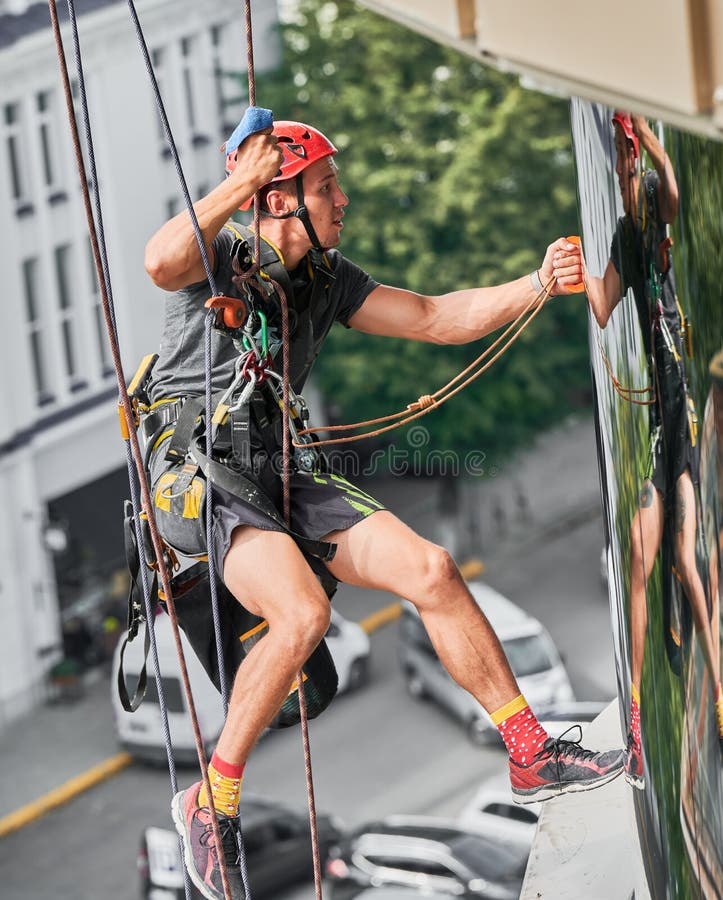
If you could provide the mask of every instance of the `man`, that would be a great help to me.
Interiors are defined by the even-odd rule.
[[[721,695],[719,654],[714,649],[704,587],[696,564],[696,498],[694,483],[698,481],[697,421],[687,390],[682,337],[683,329],[676,294],[666,228],[678,214],[678,190],[671,162],[644,117],[617,111],[613,117],[617,173],[624,214],[618,221],[603,278],[584,277],[591,309],[601,329],[605,327],[611,314],[630,286],[636,305],[653,393],[650,415],[651,458],[631,530],[631,709],[625,777],[633,787],[644,788],[644,776],[640,719],[640,691],[647,622],[647,583],[668,527],[674,526],[673,547],[675,568],[690,606],[713,686],[719,732],[723,735],[723,700]],[[640,171],[640,144],[653,162],[654,170]]]
[[[581,281],[579,249],[562,238],[549,246],[539,271],[498,287],[456,291],[436,298],[380,284],[337,252],[348,200],[340,187],[333,144],[320,132],[302,123],[281,122],[253,134],[242,123],[226,145],[228,178],[194,206],[220,292],[241,296],[232,279],[233,234],[224,225],[236,208],[247,208],[254,192],[261,189],[264,240],[279,254],[293,287],[290,380],[298,392],[333,321],[367,333],[449,344],[475,341],[519,314],[553,275],[557,278],[553,293],[568,293],[567,286]],[[418,536],[390,512],[343,480],[296,471],[291,480],[292,528],[311,539],[332,542],[337,550],[325,571],[339,581],[401,594],[415,603],[439,657],[454,679],[476,696],[491,714],[509,750],[512,788],[520,803],[541,800],[563,792],[592,788],[613,778],[622,770],[623,752],[591,753],[575,743],[550,740],[523,699],[499,642],[446,551]],[[228,716],[209,768],[213,797],[196,784],[174,797],[174,817],[184,842],[189,873],[206,898],[222,898],[215,843],[210,831],[210,804],[221,817],[229,876],[239,897],[244,896],[234,855],[233,832],[243,766],[253,746],[287,695],[296,675],[325,633],[330,615],[327,597],[301,548],[288,532],[232,496],[221,491],[215,516],[215,554],[226,585],[244,608],[268,621],[269,631],[242,662],[232,690]],[[202,329],[209,289],[190,218],[185,212],[164,225],[147,246],[146,269],[157,286],[178,293],[167,301],[167,320],[152,398],[203,392]],[[247,470],[280,510],[280,478],[263,462],[264,440],[252,438],[253,455],[263,461]],[[214,389],[224,387],[231,380],[236,352],[222,337],[214,349]],[[322,297],[314,300],[311,279],[322,249],[335,276]],[[273,303],[266,305],[270,323],[275,315]]]

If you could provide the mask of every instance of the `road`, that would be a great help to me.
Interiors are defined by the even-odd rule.
[[[349,825],[392,812],[456,814],[481,778],[505,766],[502,748],[476,748],[467,742],[462,728],[434,706],[409,699],[395,661],[396,625],[390,625],[373,635],[372,682],[357,694],[339,698],[323,716],[310,724],[317,807],[336,814]],[[0,874],[3,900],[131,900],[138,896],[135,857],[141,828],[149,824],[170,824],[166,813],[171,793],[167,772],[136,765],[0,842]],[[551,533],[544,539],[507,549],[489,563],[486,580],[544,621],[565,656],[578,699],[609,699],[616,693],[607,597],[598,572],[602,535],[600,518],[592,518],[559,534]],[[299,732],[295,729],[270,735],[262,741],[248,764],[245,788],[303,807],[305,803],[304,766]],[[391,599],[360,590],[342,589],[336,602],[343,613],[358,620]],[[313,888],[305,886],[278,900],[305,900],[314,896]],[[180,771],[181,786],[195,779],[195,771]]]

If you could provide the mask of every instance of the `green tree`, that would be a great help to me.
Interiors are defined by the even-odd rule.
[[[557,235],[576,232],[575,191],[567,103],[521,88],[518,81],[362,9],[349,0],[300,0],[292,20],[282,25],[283,65],[258,81],[258,104],[271,107],[276,117],[309,121],[330,135],[340,149],[341,182],[350,197],[343,251],[380,281],[432,294],[508,280],[538,267],[546,247]],[[480,447],[489,453],[512,447],[589,400],[589,372],[585,300],[574,297],[553,300],[515,345],[481,379],[422,421],[431,432],[430,446],[464,451]],[[420,394],[435,391],[479,354],[492,339],[461,347],[442,347],[385,339],[335,329],[314,371],[342,421],[357,421],[400,409]]]

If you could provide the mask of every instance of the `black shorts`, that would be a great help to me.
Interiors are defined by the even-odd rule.
[[[293,472],[290,476],[290,531],[311,541],[320,541],[332,532],[346,530],[384,507],[380,502],[341,476],[333,473],[316,474]],[[182,470],[179,464],[169,464],[165,459],[167,439],[151,454],[150,474],[156,519],[160,533],[166,542],[182,555],[196,557],[206,553],[205,479],[197,475],[188,491],[179,490],[174,481]],[[222,576],[224,560],[230,546],[233,532],[237,527],[248,525],[259,529],[283,533],[283,487],[280,475],[267,463],[258,466],[258,471],[245,473],[248,480],[279,515],[275,518],[248,500],[231,493],[217,485],[213,486],[213,545],[211,553],[218,576]],[[321,560],[300,548],[330,597],[338,584]]]
[[[656,409],[652,411],[655,422],[651,421],[652,444],[649,477],[667,505],[673,502],[677,482],[682,474],[688,470],[694,483],[698,481],[698,467],[697,436],[692,433],[693,422],[697,421],[695,409],[684,382],[678,361],[668,352],[657,354],[656,383]],[[655,429],[657,422],[661,427]]]
[[[332,532],[346,530],[377,511],[384,509],[382,504],[341,476],[329,473],[315,474],[296,472],[290,475],[290,530],[314,541],[322,540]],[[213,524],[213,558],[219,575],[223,570],[223,562],[230,546],[233,531],[239,526],[248,525],[263,530],[284,532],[279,523],[254,506],[214,485]],[[325,565],[317,558],[304,553],[306,559],[327,589],[337,585]],[[267,491],[266,494],[283,517],[282,484],[278,477],[278,490]]]

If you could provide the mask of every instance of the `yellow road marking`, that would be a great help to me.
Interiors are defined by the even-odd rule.
[[[387,624],[399,618],[401,614],[401,602],[397,601],[373,613],[358,623],[360,626],[368,635]]]
[[[26,805],[0,819],[0,839],[41,817],[51,810],[66,803],[82,792],[97,784],[120,771],[132,763],[132,757],[127,752],[122,752],[104,761],[49,792],[42,797]]]

